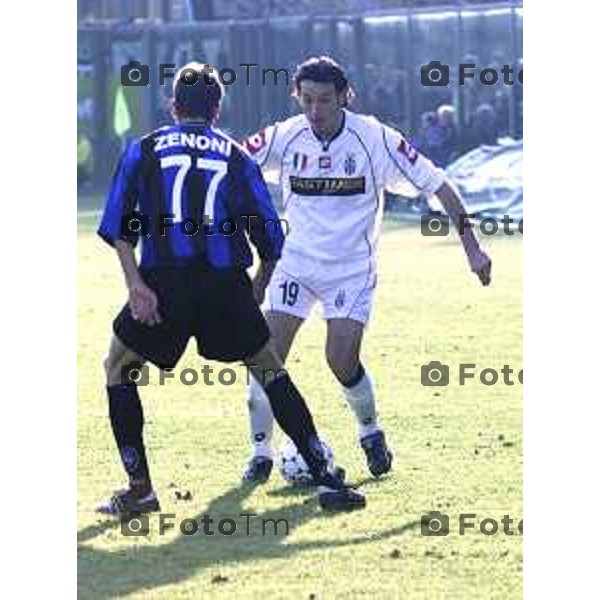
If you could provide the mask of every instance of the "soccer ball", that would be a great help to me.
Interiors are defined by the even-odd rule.
[[[280,472],[285,481],[293,485],[300,486],[311,485],[313,481],[309,469],[292,440],[288,439],[280,450],[278,463]],[[333,470],[334,460],[333,452],[331,448],[322,438],[320,441],[327,460],[329,470]]]

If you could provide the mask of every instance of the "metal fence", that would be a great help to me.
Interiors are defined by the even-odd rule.
[[[417,135],[424,114],[444,104],[452,105],[456,111],[459,134],[466,131],[476,111],[482,104],[493,107],[501,135],[522,137],[522,85],[485,86],[474,80],[458,86],[456,67],[451,70],[450,87],[421,86],[421,66],[435,59],[452,66],[463,62],[476,63],[479,70],[490,66],[500,70],[505,63],[517,68],[522,62],[522,3],[499,3],[448,8],[418,8],[366,14],[329,17],[296,17],[196,23],[144,24],[81,24],[78,29],[78,140],[88,147],[91,180],[100,187],[106,184],[125,137],[139,134],[167,121],[171,79],[159,86],[159,64],[170,63],[179,66],[192,59],[235,70],[238,78],[233,85],[229,85],[219,124],[236,136],[242,136],[267,123],[295,114],[298,110],[281,75],[274,84],[274,77],[267,74],[264,86],[261,80],[261,69],[286,69],[290,75],[300,60],[314,54],[329,54],[345,66],[357,95],[355,110],[376,115],[409,134]],[[121,86],[121,67],[134,59],[149,66],[150,86]],[[240,66],[255,63],[257,68]]]

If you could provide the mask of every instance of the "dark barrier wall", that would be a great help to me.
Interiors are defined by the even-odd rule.
[[[376,115],[405,132],[423,146],[423,128],[440,105],[453,106],[457,137],[456,151],[461,152],[476,144],[479,133],[493,125],[494,136],[522,137],[522,85],[506,86],[500,81],[494,86],[484,86],[476,79],[458,86],[458,63],[475,63],[478,71],[493,66],[499,73],[505,63],[514,68],[513,81],[522,65],[522,5],[511,3],[443,9],[417,8],[367,16],[294,17],[185,24],[79,25],[78,41],[78,162],[86,163],[84,171],[99,188],[106,184],[119,151],[128,138],[168,121],[168,101],[171,79],[162,87],[158,85],[159,63],[173,63],[180,66],[192,58],[237,71],[236,83],[229,86],[219,125],[238,137],[258,129],[265,124],[297,113],[282,71],[275,86],[273,73],[266,73],[263,86],[261,69],[287,69],[290,79],[297,61],[308,56],[326,52],[346,67],[357,94],[355,110]],[[121,67],[133,59],[149,65],[150,86],[121,87]],[[450,66],[450,86],[422,86],[421,67],[436,59]],[[252,62],[259,67],[241,67]]]

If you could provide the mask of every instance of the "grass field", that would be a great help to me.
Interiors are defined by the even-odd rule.
[[[460,387],[456,380],[459,362],[500,370],[505,363],[518,372],[522,367],[522,237],[486,239],[494,263],[492,287],[484,289],[469,271],[456,238],[422,238],[417,227],[387,223],[380,244],[380,273],[374,313],[364,346],[364,360],[376,382],[381,420],[396,456],[393,474],[378,481],[369,478],[362,452],[356,445],[354,420],[324,362],[324,322],[316,315],[303,327],[287,366],[308,400],[319,426],[351,480],[361,482],[369,499],[366,511],[324,517],[310,493],[287,487],[276,472],[267,485],[254,489],[239,486],[239,476],[249,453],[244,370],[238,366],[235,386],[186,386],[173,381],[158,387],[156,370],[150,370],[151,384],[141,390],[146,416],[145,436],[154,480],[165,513],[174,513],[177,521],[209,514],[215,523],[226,517],[237,518],[238,530],[232,537],[203,535],[183,536],[177,529],[158,536],[158,516],[151,516],[148,537],[123,537],[119,522],[102,519],[92,511],[98,502],[125,482],[110,430],[101,364],[109,339],[111,322],[125,297],[117,259],[94,234],[98,216],[79,215],[78,268],[78,581],[80,598],[293,598],[433,598],[482,599],[522,597],[522,539],[515,526],[522,517],[522,385],[506,386],[501,380],[488,388],[475,379]],[[419,516],[436,509],[450,516],[450,534],[445,537],[422,537]],[[436,359],[450,366],[450,386],[422,387],[420,366]],[[486,537],[477,529],[458,535],[458,513],[475,513],[478,521],[489,516],[501,524],[498,533]],[[288,519],[289,533],[261,535],[259,518]],[[514,521],[515,536],[504,535],[500,520],[507,513]],[[247,537],[242,511],[259,515]],[[180,367],[201,365],[190,346]],[[175,500],[175,492],[191,491],[190,501]]]

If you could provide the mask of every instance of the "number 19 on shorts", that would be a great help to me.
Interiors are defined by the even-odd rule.
[[[282,303],[290,306],[294,306],[298,298],[299,290],[299,284],[294,281],[286,281],[279,285],[279,288],[282,289]]]

